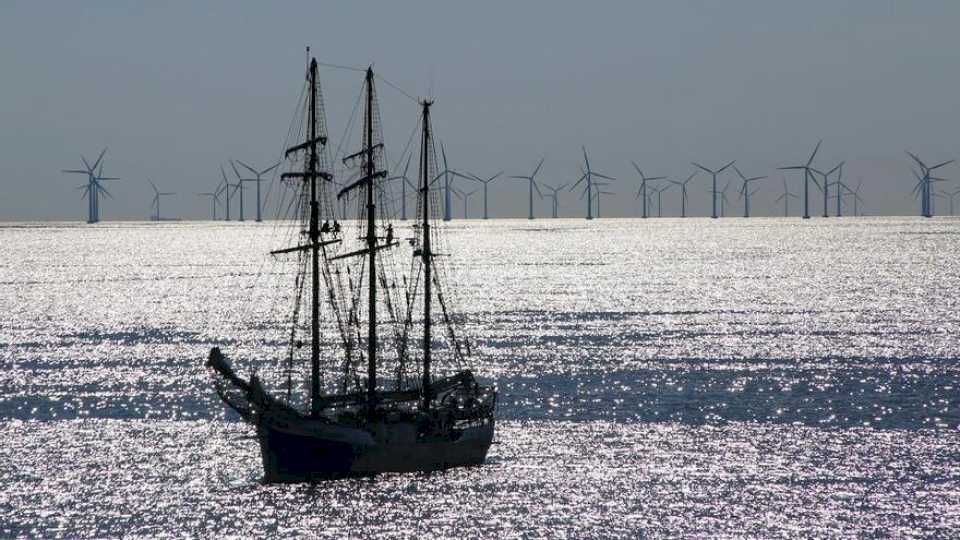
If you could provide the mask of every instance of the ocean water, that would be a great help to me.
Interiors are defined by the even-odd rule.
[[[478,353],[473,370],[500,388],[496,441],[484,467],[307,485],[264,485],[253,430],[223,411],[202,364],[211,345],[219,344],[244,374],[282,354],[285,276],[265,262],[264,251],[284,246],[270,224],[234,223],[5,224],[0,234],[0,537],[319,537],[340,538],[957,537],[960,528],[960,219],[843,218],[839,219],[654,219],[453,221],[448,230],[451,275]]]

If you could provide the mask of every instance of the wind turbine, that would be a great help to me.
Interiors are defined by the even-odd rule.
[[[842,162],[825,173],[812,168],[811,169],[812,173],[821,175],[823,179],[823,185],[822,190],[824,194],[824,205],[823,216],[824,218],[828,217],[828,199],[830,186],[834,185],[843,185],[841,181],[839,184],[839,177],[837,182],[830,182],[829,177],[835,172],[839,172],[840,177],[842,177],[842,168],[845,162]],[[842,196],[842,189],[838,188],[838,197]],[[839,208],[839,201],[837,216],[839,217],[840,213]]]
[[[669,189],[670,185],[668,184],[662,187],[652,188],[652,190],[656,193],[657,199],[657,217],[662,219],[662,194]]]
[[[748,178],[734,165],[734,169],[740,178],[742,183],[741,188],[739,191],[740,197],[744,199],[744,218],[750,218],[750,196],[756,192],[751,192],[749,188],[749,183],[767,178],[766,176],[752,177]]]
[[[592,188],[594,176],[612,181],[616,179],[596,172],[591,169],[585,146],[583,146],[582,149],[585,162],[585,169],[582,169],[583,175],[570,187],[570,191],[577,187],[577,186],[586,179],[587,187],[584,192],[587,194],[587,213],[586,220],[593,220],[592,210],[593,206],[592,201],[593,192]]]
[[[646,177],[637,164],[633,160],[631,163],[641,178],[641,184],[636,198],[642,197],[643,202],[642,207],[642,218],[648,218],[647,195],[647,182],[666,179],[666,177]]]
[[[862,184],[862,179],[858,181],[856,189],[852,192],[854,199],[854,215],[855,217],[860,215],[859,208],[859,203],[863,201],[859,194]]]
[[[468,173],[469,176],[464,176],[457,173],[453,173],[462,177],[479,182],[483,184],[483,219],[488,219],[488,185],[500,177],[504,173],[501,171],[495,175],[485,179],[477,176],[471,173]]]
[[[686,180],[682,182],[671,180],[669,182],[680,187],[681,189],[681,217],[686,218],[686,204],[688,196],[687,193],[687,183],[695,177],[697,173],[695,170]]]
[[[552,192],[548,195],[552,200],[552,218],[558,218],[558,192],[566,187],[567,184],[563,184],[557,187],[545,184],[543,185]]]
[[[842,217],[842,203],[843,191],[845,190],[850,194],[854,193],[842,180],[843,166],[845,162],[842,162],[824,176],[824,185],[826,190],[828,190],[830,186],[836,186],[837,191],[836,196],[836,217]],[[836,182],[828,183],[828,177],[835,169],[838,174]]]
[[[153,217],[154,221],[161,221],[160,206],[160,200],[162,196],[167,196],[174,195],[174,192],[160,192],[157,187],[155,183],[148,177],[147,179],[153,190],[155,194],[151,202],[151,207],[155,212]]]
[[[695,162],[691,162],[694,166],[699,168],[712,175],[712,193],[713,197],[712,206],[712,218],[718,218],[717,209],[717,176],[735,163],[735,160],[730,162],[721,168],[715,171],[707,168]]]
[[[387,181],[400,180],[401,188],[401,220],[406,221],[407,217],[406,206],[406,202],[407,198],[406,193],[406,187],[408,186],[416,192],[416,188],[407,176],[412,156],[410,153],[407,160],[402,174],[401,175],[388,178]]]
[[[914,187],[913,192],[919,192],[921,199],[921,215],[928,218],[933,216],[933,212],[931,196],[931,185],[933,181],[944,181],[946,179],[930,177],[932,171],[954,162],[953,159],[940,163],[931,167],[926,166],[915,154],[908,151],[906,153],[920,166],[923,176],[914,174],[919,178],[918,184]]]
[[[727,197],[727,191],[729,188],[732,181],[728,180],[723,189],[719,191],[720,209],[720,216],[721,218],[725,217],[725,205],[730,203]]]
[[[789,197],[798,198],[795,194],[789,192],[786,181],[787,180],[783,179],[783,185],[784,191],[774,202],[779,202],[783,199],[784,207],[784,218],[789,216]]]
[[[528,219],[534,219],[533,202],[533,193],[535,189],[539,197],[543,198],[543,195],[538,186],[535,180],[535,178],[541,168],[545,158],[542,158],[531,175],[527,176],[510,176],[510,178],[517,179],[524,179],[528,181],[529,195],[529,208]]]
[[[463,200],[464,206],[464,219],[468,219],[468,205],[470,196],[476,194],[480,189],[476,189],[467,193],[461,191],[454,188],[453,190],[456,195]]]
[[[595,192],[596,201],[597,219],[601,218],[601,195],[615,195],[615,192],[603,191],[601,186],[605,186],[609,185],[608,183],[594,182],[593,185],[596,191]]]
[[[256,182],[256,202],[257,206],[256,217],[256,222],[262,222],[261,209],[261,189],[262,175],[266,174],[280,165],[279,161],[271,166],[258,172],[258,171],[238,159],[237,161],[242,166],[255,175],[255,178],[247,181]]]
[[[444,179],[444,221],[451,221],[452,213],[451,207],[452,203],[452,181],[450,177],[453,172],[449,169],[444,147],[443,143],[441,141],[441,153],[443,162],[444,170],[439,173]]]
[[[221,171],[223,184],[218,188],[217,193],[224,193],[225,197],[225,220],[230,222],[230,210],[231,206],[230,201],[233,194],[240,185],[239,183],[236,185],[230,184],[222,164],[220,164],[220,169]],[[232,194],[231,192],[231,188],[235,188]]]
[[[244,189],[243,182],[255,181],[252,179],[243,179],[240,175],[233,160],[229,160],[230,164],[238,180],[234,191],[239,191],[239,221],[244,222],[244,204],[243,191]]]
[[[216,221],[217,217],[217,205],[222,203],[220,202],[219,197],[220,190],[212,192],[204,192],[195,194],[198,196],[203,196],[211,198],[212,210],[212,220]]]
[[[943,192],[949,197],[950,211],[950,215],[953,216],[955,215],[954,210],[954,200],[958,194],[960,196],[960,189],[950,193]]]
[[[100,183],[101,180],[115,180],[119,178],[113,178],[103,177],[103,158],[107,150],[106,146],[101,152],[92,167],[84,156],[80,156],[85,168],[86,169],[64,170],[60,171],[64,173],[77,174],[85,174],[88,178],[87,184],[77,189],[84,189],[83,197],[88,198],[88,218],[87,223],[96,223],[100,221],[99,214],[99,195],[102,193],[112,198],[112,196]]]
[[[944,199],[949,198],[949,194],[941,189],[940,191],[936,191],[932,192],[931,197],[931,213],[933,213],[934,202],[937,198]]]
[[[811,172],[812,170],[811,165],[822,142],[820,139],[815,147],[807,162],[803,165],[783,167],[778,168],[778,170],[804,170],[804,210],[803,219],[809,219],[809,180],[813,180],[819,189],[819,185]]]

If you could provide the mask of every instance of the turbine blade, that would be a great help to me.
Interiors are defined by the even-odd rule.
[[[544,162],[545,158],[541,158],[540,162],[539,163],[531,176],[531,178],[536,177]]]
[[[922,170],[925,170],[926,168],[925,164],[913,153],[909,151],[905,152],[920,166]]]
[[[730,162],[717,171],[717,175],[718,174],[722,172],[731,166],[735,163],[735,160],[734,160]]]
[[[281,163],[279,160],[278,162],[264,170],[259,173],[259,175],[263,175],[269,172],[280,165]]]
[[[243,167],[250,171],[252,174],[256,175],[257,171],[251,167],[240,160],[234,160],[238,163]]]
[[[930,170],[934,170],[952,163],[956,160],[952,159],[947,161],[946,161],[933,166],[928,169]]]
[[[93,166],[89,168],[92,170],[96,169],[100,164],[107,150],[106,146],[101,152]]]
[[[807,163],[806,164],[808,167],[813,161],[822,143],[822,138],[817,144],[814,149]]]

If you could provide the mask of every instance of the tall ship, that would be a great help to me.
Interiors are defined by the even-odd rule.
[[[286,386],[267,383],[254,373],[245,379],[237,373],[227,351],[213,346],[206,361],[219,399],[255,428],[266,482],[301,482],[391,472],[430,471],[483,464],[494,436],[497,393],[493,386],[481,384],[467,367],[473,355],[469,342],[462,337],[462,318],[453,312],[444,248],[436,180],[447,173],[438,171],[429,100],[419,101],[419,172],[416,181],[417,214],[407,238],[401,239],[390,219],[387,165],[373,68],[366,69],[361,97],[363,108],[361,148],[353,154],[331,157],[316,59],[310,58],[303,97],[299,103],[295,144],[285,151],[285,171],[280,178],[293,194],[292,245],[280,246],[269,256],[284,259],[295,267],[287,292],[293,302],[286,357],[261,360],[283,365]],[[335,216],[337,208],[356,209],[352,216]],[[347,179],[341,182],[334,173],[341,165]],[[407,261],[409,274],[397,271]]]

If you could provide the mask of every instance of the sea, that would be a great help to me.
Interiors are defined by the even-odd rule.
[[[274,369],[282,356],[288,275],[274,271],[266,251],[286,246],[274,223],[230,222],[0,223],[0,537],[61,538],[801,538],[958,538],[960,525],[960,220],[947,218],[823,218],[453,220],[446,225],[447,284],[472,344],[474,373],[499,388],[496,435],[485,465],[426,474],[392,474],[311,484],[265,485],[254,431],[219,402],[204,364],[209,348],[219,345],[243,374]],[[408,222],[396,226],[401,239],[411,234]]]

